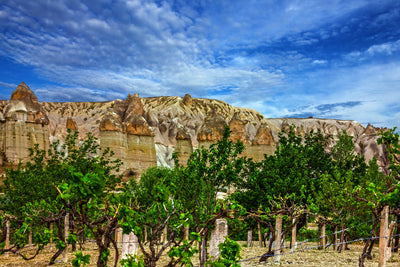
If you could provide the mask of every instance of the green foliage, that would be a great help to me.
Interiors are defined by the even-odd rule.
[[[184,266],[193,266],[193,265],[191,260],[194,254],[198,252],[198,249],[194,248],[192,248],[190,243],[186,240],[184,240],[182,245],[173,247],[171,249],[168,253],[168,256],[174,260],[175,258],[180,259],[180,263]]]
[[[85,266],[89,264],[90,264],[90,255],[82,255],[84,254],[80,251],[79,251],[74,254],[75,256],[75,257],[72,261],[72,265],[75,267]]]
[[[378,144],[384,145],[388,154],[387,155],[389,163],[388,168],[384,170],[385,177],[385,181],[387,186],[387,190],[383,194],[381,193],[380,203],[383,205],[399,206],[400,200],[400,160],[399,156],[400,152],[400,139],[399,135],[396,131],[397,127],[381,132],[381,136],[377,139]],[[378,191],[375,184],[371,184],[370,190],[376,192]]]
[[[209,231],[214,225],[214,219],[220,217],[226,217],[229,207],[225,201],[217,199],[217,193],[228,189],[240,180],[244,172],[245,158],[240,156],[244,149],[244,145],[239,141],[235,143],[230,140],[230,129],[226,126],[222,139],[216,143],[211,145],[208,149],[202,147],[193,152],[188,161],[186,166],[180,165],[175,155],[175,174],[176,181],[172,182],[175,186],[174,192],[176,192],[174,198],[177,202],[182,203],[185,210],[193,219],[190,223],[190,227],[200,234],[202,240],[201,245],[205,244],[208,237]],[[200,249],[200,265],[204,265],[206,258],[202,249]]]
[[[66,246],[66,245],[62,240],[58,239],[55,240],[56,246],[56,248],[59,250],[63,250]]]
[[[231,131],[226,127],[223,137],[220,141],[212,145],[207,149],[203,147],[193,152],[188,161],[186,167],[179,164],[178,160],[175,162],[176,180],[173,184],[176,186],[175,191],[180,193],[175,195],[175,199],[185,203],[185,209],[192,214],[193,218],[198,226],[200,227],[212,217],[218,202],[216,197],[217,193],[228,187],[232,186],[234,182],[240,180],[244,165],[245,159],[239,155],[244,151],[244,145],[240,142],[234,143],[229,139]]]
[[[230,129],[226,128],[222,139],[207,149],[203,147],[195,151],[190,157],[186,166],[180,165],[175,154],[175,166],[173,170],[162,168],[150,168],[143,173],[139,183],[132,180],[124,187],[121,199],[125,205],[121,207],[119,214],[120,224],[125,234],[134,231],[140,242],[143,242],[145,225],[149,232],[148,239],[149,250],[144,253],[145,257],[144,261],[146,265],[151,265],[160,258],[153,248],[158,243],[163,229],[167,226],[168,232],[168,243],[163,245],[159,251],[164,251],[168,246],[172,246],[169,253],[171,259],[170,264],[174,266],[180,264],[190,265],[190,259],[197,249],[192,248],[195,239],[199,241],[207,240],[209,231],[214,225],[215,218],[227,216],[227,212],[230,207],[225,201],[217,200],[217,193],[230,187],[234,181],[238,180],[243,169],[244,159],[238,155],[245,149],[241,142],[234,143],[229,139]],[[191,231],[189,242],[180,238],[183,234],[183,227],[189,227]]]
[[[20,248],[26,244],[25,235],[33,226],[40,227],[45,234],[35,234],[34,240],[40,249],[47,244],[50,236],[49,230],[45,228],[46,224],[54,221],[56,226],[63,226],[62,220],[67,212],[71,214],[75,228],[90,235],[102,243],[99,256],[106,261],[105,252],[110,244],[110,239],[102,237],[108,236],[117,227],[115,214],[119,211],[119,200],[115,193],[116,187],[120,181],[120,176],[115,175],[121,164],[120,160],[109,160],[113,153],[108,149],[101,151],[97,139],[89,133],[86,139],[78,146],[78,132],[69,132],[65,140],[65,144],[60,145],[59,141],[52,143],[48,151],[41,150],[36,144],[30,152],[31,160],[24,165],[20,164],[15,169],[11,168],[6,171],[6,177],[2,190],[4,194],[0,200],[0,209],[14,217],[14,221],[18,224],[15,237]],[[64,246],[62,230],[58,229],[59,236],[55,238],[57,249],[62,250]],[[76,237],[72,232],[67,241],[72,244],[76,244]]]
[[[171,169],[155,167],[146,170],[138,183],[132,179],[125,186],[121,195],[121,199],[125,205],[122,206],[119,213],[119,221],[124,233],[128,234],[133,231],[138,238],[139,243],[144,243],[144,232],[146,228],[150,231],[148,238],[148,247],[141,247],[141,249],[148,249],[142,253],[146,256],[143,261],[146,265],[150,265],[150,262],[155,262],[160,258],[155,252],[161,235],[164,228],[168,225],[168,236],[172,242],[175,236],[180,236],[182,233],[182,227],[190,218],[182,211],[182,203],[176,201],[173,193],[174,187],[172,180],[174,173]],[[160,250],[163,251],[169,246],[164,244]],[[180,241],[176,241],[174,246],[179,247]]]
[[[298,234],[297,237],[298,241],[301,241],[309,239],[314,239],[319,237],[318,231],[316,230],[309,229],[304,227],[300,229]]]
[[[240,245],[236,242],[226,237],[225,242],[221,243],[218,245],[220,253],[220,258],[216,261],[210,262],[210,265],[214,267],[226,267],[230,266],[235,267],[240,267],[240,264],[237,262],[241,259],[240,254],[241,249]]]
[[[108,262],[108,259],[110,255],[110,250],[108,249],[104,251],[102,251],[101,255],[101,259],[100,259],[103,264],[104,262],[104,264]]]
[[[230,197],[240,203],[249,213],[251,217],[267,225],[270,229],[274,226],[275,215],[278,213],[284,215],[284,223],[290,228],[293,219],[298,218],[308,209],[317,209],[314,196],[314,192],[319,190],[321,186],[321,177],[332,169],[332,161],[329,155],[325,152],[325,148],[327,141],[321,134],[312,132],[304,137],[297,135],[292,126],[286,133],[280,133],[279,144],[274,154],[275,155],[265,156],[263,161],[259,163],[250,161],[246,161],[245,170],[246,175],[244,179],[236,185],[243,190],[238,190]]]
[[[144,261],[142,257],[139,258],[135,255],[127,255],[129,256],[125,259],[120,260],[119,264],[120,262],[121,267],[145,267],[145,265]]]

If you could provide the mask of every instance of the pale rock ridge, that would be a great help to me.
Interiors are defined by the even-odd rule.
[[[120,100],[115,101],[114,105],[103,117],[99,125],[100,133],[100,143],[103,148],[109,147],[115,152],[115,158],[121,159],[124,163],[124,168],[126,176],[140,176],[143,171],[148,168],[157,164],[156,148],[154,141],[154,133],[143,116],[144,114],[143,104],[138,94],[130,95],[130,93],[125,101]]]
[[[23,81],[12,94],[11,99],[5,107],[4,112],[4,116],[0,116],[1,125],[0,126],[0,151],[1,163],[10,162],[16,162],[20,161],[24,162],[29,159],[29,148],[33,148],[34,144],[38,144],[40,149],[49,149],[49,130],[48,126],[49,122],[47,115],[38,100],[36,96],[26,84]]]
[[[222,135],[225,125],[229,125],[232,131],[231,139],[244,141],[247,150],[242,154],[261,161],[264,154],[272,154],[275,150],[278,140],[278,133],[294,125],[296,133],[303,136],[313,130],[320,130],[324,135],[332,137],[331,146],[337,139],[337,135],[343,130],[354,137],[357,151],[365,156],[368,161],[375,155],[381,167],[385,165],[384,159],[385,149],[376,143],[377,135],[381,129],[375,128],[371,125],[365,127],[354,121],[309,118],[305,119],[286,118],[282,119],[266,119],[256,110],[234,107],[220,100],[192,98],[188,93],[183,97],[162,97],[140,98],[138,94],[128,95],[127,99],[104,102],[70,102],[60,103],[48,102],[40,103],[26,84],[21,83],[10,101],[0,100],[0,151],[3,161],[26,159],[29,147],[34,143],[39,143],[42,148],[48,147],[48,140],[64,140],[68,128],[77,129],[82,140],[88,132],[99,138],[102,147],[109,147],[115,152],[115,156],[124,162],[122,169],[127,175],[139,176],[146,167],[157,165],[173,167],[172,152],[178,152],[181,163],[185,163],[190,154],[201,146],[207,147],[219,139]]]
[[[387,154],[385,147],[377,144],[378,135],[380,131],[383,131],[387,129],[382,129],[376,128],[370,124],[368,124],[363,134],[359,136],[355,144],[355,148],[356,152],[364,156],[367,162],[375,157],[382,171],[387,170],[390,164],[387,160],[386,154]]]
[[[369,162],[374,157],[376,158],[380,167],[383,168],[387,166],[387,164],[385,157],[385,148],[381,145],[377,144],[378,135],[380,131],[385,129],[376,128],[369,124],[366,128],[359,123],[355,121],[324,119],[306,118],[302,119],[298,118],[279,118],[275,119],[268,119],[266,120],[269,125],[275,140],[278,140],[278,133],[282,130],[287,130],[292,125],[294,125],[294,129],[299,135],[303,136],[313,131],[315,132],[320,131],[325,136],[331,137],[330,142],[330,148],[337,142],[339,133],[345,131],[348,135],[353,137],[356,152],[364,156],[366,161]]]
[[[176,136],[176,143],[175,148],[173,152],[174,152],[178,153],[180,161],[183,163],[187,162],[187,161],[194,150],[192,144],[190,136],[184,128],[182,125],[178,130]],[[170,166],[173,166],[173,162],[171,162]]]
[[[194,99],[187,93],[184,98],[178,97],[169,97],[143,98],[145,114],[151,114],[152,118],[149,124],[154,130],[155,138],[155,142],[161,146],[166,146],[169,148],[158,149],[157,153],[167,152],[164,156],[157,155],[158,158],[165,158],[170,156],[171,149],[179,153],[181,162],[185,163],[190,153],[195,149],[201,146],[207,147],[218,140],[222,137],[225,125],[229,125],[235,128],[232,135],[232,141],[241,140],[248,144],[245,154],[250,157],[261,159],[260,153],[269,153],[275,151],[275,144],[267,124],[264,121],[264,117],[256,111],[251,109],[241,108],[234,107],[222,101],[210,99]],[[269,137],[269,140],[263,140],[267,144],[264,147],[257,145],[257,149],[252,147],[252,142],[259,143],[263,132],[265,138]],[[170,158],[162,161],[165,162],[173,162]],[[240,130],[240,134],[235,133]]]
[[[5,116],[6,120],[11,121],[23,121],[33,123],[39,123],[47,125],[49,122],[49,120],[43,109],[36,96],[27,85],[22,81],[21,84],[12,92],[11,99],[5,110]]]
[[[91,132],[94,136],[99,137],[100,133],[99,125],[102,118],[107,112],[110,107],[112,107],[117,100],[113,101],[105,102],[41,102],[42,105],[49,118],[50,135],[56,139],[63,140],[67,133],[66,125],[68,117],[72,118],[76,124],[80,133],[79,139],[85,138],[87,133]]]

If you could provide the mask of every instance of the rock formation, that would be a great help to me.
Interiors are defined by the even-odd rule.
[[[10,102],[5,110],[5,119],[9,121],[22,121],[30,123],[41,124],[47,125],[49,122],[48,118],[43,109],[36,96],[27,85],[23,81],[12,93]]]
[[[177,151],[181,163],[185,163],[192,152],[202,146],[207,147],[221,138],[226,124],[232,131],[231,139],[235,141],[240,140],[245,144],[246,148],[243,154],[256,160],[262,160],[264,154],[272,154],[275,150],[278,140],[278,133],[294,124],[296,133],[303,136],[313,130],[319,130],[325,135],[331,137],[331,146],[337,140],[337,136],[341,131],[345,131],[354,138],[357,152],[363,154],[367,160],[376,157],[380,166],[385,166],[384,148],[376,143],[379,130],[371,125],[365,127],[354,121],[309,118],[301,119],[288,118],[266,119],[258,112],[251,109],[235,107],[218,100],[192,98],[188,93],[183,97],[160,97],[140,98],[138,94],[128,95],[126,99],[103,102],[69,102],[61,103],[47,102],[41,103],[25,83],[21,83],[13,93],[10,101],[0,101],[0,138],[0,153],[2,161],[11,161],[26,160],[28,156],[28,148],[37,143],[43,148],[49,148],[49,140],[63,140],[67,133],[67,129],[78,130],[81,138],[85,138],[86,133],[90,132],[99,139],[102,148],[109,147],[114,151],[116,158],[120,158],[124,163],[122,170],[126,176],[138,176],[149,166],[173,166],[172,154]]]
[[[35,95],[27,85],[23,81],[11,95],[11,99],[5,107],[4,112],[0,117],[0,151],[1,163],[12,162],[16,163],[20,161],[24,162],[29,159],[29,148],[33,148],[34,144],[38,144],[40,149],[49,149],[49,130],[48,128],[49,120],[42,106]]]
[[[68,117],[67,120],[66,125],[66,129],[68,130],[77,131],[78,129],[78,128],[75,121],[70,117]]]
[[[143,104],[137,93],[133,96],[129,94],[125,101],[116,101],[113,107],[103,118],[100,123],[100,141],[101,147],[105,148],[110,147],[115,153],[115,158],[121,159],[124,163],[124,168],[126,176],[133,176],[138,177],[146,169],[152,166],[156,166],[157,162],[156,152],[154,140],[154,133],[143,116],[144,114]]]

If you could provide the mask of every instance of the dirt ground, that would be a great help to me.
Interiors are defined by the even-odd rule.
[[[292,253],[287,249],[282,253],[288,253],[281,256],[280,263],[275,263],[271,257],[267,262],[262,263],[258,263],[260,255],[266,253],[266,248],[261,248],[257,246],[251,247],[242,246],[242,251],[241,253],[242,259],[251,259],[241,262],[241,266],[310,266],[314,267],[327,266],[358,266],[358,259],[361,253],[362,248],[362,244],[352,244],[349,246],[350,250],[346,250],[341,253],[336,252],[331,248],[324,251],[315,249],[306,249],[316,245],[316,243],[306,243],[298,247],[298,252]],[[24,261],[21,257],[16,255],[0,256],[0,266],[47,266],[49,260],[56,250],[54,247],[49,246],[34,259],[29,261]],[[96,248],[94,244],[85,244],[83,254],[92,254],[90,266],[96,266]],[[371,260],[367,260],[366,267],[378,266],[378,248],[375,247],[372,254],[375,257]],[[393,253],[391,259],[387,264],[388,267],[395,266],[400,266],[400,257],[399,253]],[[68,256],[68,264],[62,263],[62,255],[57,260],[55,266],[71,266],[71,260],[75,257],[71,251]],[[164,266],[167,258],[167,255],[159,261],[158,266]],[[113,266],[114,258],[114,254],[112,251],[111,256],[111,261],[109,261],[109,266]],[[197,258],[194,258],[194,264],[197,264]],[[245,242],[238,242],[243,245]]]

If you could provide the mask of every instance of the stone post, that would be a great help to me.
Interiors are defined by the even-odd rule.
[[[293,251],[297,249],[297,223],[295,219],[293,219],[292,233],[291,246],[291,250]]]
[[[247,247],[251,247],[252,245],[253,237],[252,232],[253,234],[252,230],[248,230],[247,235]]]
[[[220,243],[224,242],[225,238],[228,234],[228,225],[226,219],[217,219],[215,223],[216,223],[216,225],[215,229],[211,232],[210,243],[210,248],[209,246],[210,251],[210,255],[213,260],[219,259],[218,258],[220,254],[218,246]]]
[[[69,214],[68,212],[65,216],[64,227],[64,239],[66,247],[65,248],[63,254],[63,262],[66,263],[68,262],[68,248],[67,241],[69,234]]]
[[[389,237],[388,236],[389,232],[388,227],[389,207],[390,206],[385,206],[382,211],[381,214],[380,226],[379,243],[379,258],[378,267],[385,267],[386,265],[387,256],[388,252],[391,253],[387,250]]]
[[[139,247],[138,238],[132,231],[129,235],[125,235],[125,233],[122,237],[122,259],[126,259],[128,254],[134,255],[137,254],[138,249]]]
[[[282,214],[278,214],[276,217],[276,221],[275,226],[276,230],[274,243],[273,247],[274,251],[274,261],[277,263],[281,262],[280,261],[280,255],[279,255],[281,252],[281,246],[282,228]]]
[[[118,228],[117,230],[116,228],[115,235],[115,241],[117,244],[117,246],[119,246],[123,239],[123,232],[122,228]]]

